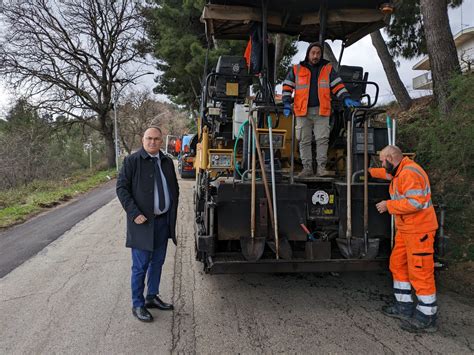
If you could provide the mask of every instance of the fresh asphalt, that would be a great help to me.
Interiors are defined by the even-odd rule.
[[[115,196],[115,180],[111,181],[84,194],[63,206],[59,206],[52,210],[41,214],[22,224],[15,226],[0,233],[0,279],[4,276],[36,254],[79,222],[113,199]]]
[[[154,323],[142,323],[132,316],[130,290],[131,251],[125,247],[126,215],[117,197],[78,223],[56,240],[0,280],[0,354],[279,354],[467,354],[474,354],[474,308],[471,300],[463,300],[439,289],[440,329],[435,334],[416,335],[400,330],[400,320],[384,316],[380,309],[392,300],[392,283],[388,273],[294,274],[248,274],[206,275],[202,264],[195,260],[195,244],[193,194],[194,181],[180,179],[180,197],[177,227],[178,247],[170,241],[160,284],[160,295],[164,301],[173,303],[175,308],[171,313],[151,308]]]

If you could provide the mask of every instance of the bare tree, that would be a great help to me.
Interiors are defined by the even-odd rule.
[[[468,73],[472,73],[470,72],[474,70],[474,57],[469,54],[469,50],[462,50],[459,57],[461,68],[464,72],[464,70]]]
[[[6,1],[3,15],[6,25],[6,32],[0,46],[0,75],[5,76],[10,83],[38,103],[37,107],[46,109],[50,112],[63,115],[68,118],[68,122],[81,122],[100,132],[105,141],[108,167],[115,166],[115,156],[112,112],[114,95],[146,73],[138,62],[140,57],[138,44],[143,36],[142,31],[142,24],[137,2],[133,0],[27,0]]]
[[[408,93],[408,92],[400,78],[395,63],[381,34],[379,30],[378,30],[370,34],[373,46],[375,47],[382,64],[388,80],[392,90],[400,106],[404,110],[409,109],[412,104],[412,100]]]
[[[449,99],[449,79],[455,74],[461,72],[457,52],[452,34],[450,29],[448,13],[448,0],[439,0],[435,1],[429,0],[420,0],[420,7],[423,18],[423,22],[425,30],[426,44],[429,57],[434,87],[434,93],[438,103],[440,111],[445,115],[450,112],[451,103]]]
[[[162,130],[164,135],[168,134],[181,135],[185,133],[189,119],[187,114],[171,104],[157,101],[150,97],[149,92],[140,91],[132,92],[126,96],[121,105],[118,106],[119,131],[120,131],[121,143],[129,154],[134,150],[141,146],[141,138],[144,131],[151,125],[158,125]]]

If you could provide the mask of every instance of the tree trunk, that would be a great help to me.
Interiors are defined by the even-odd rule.
[[[105,142],[105,148],[107,164],[107,168],[111,169],[115,167],[115,149],[114,138],[112,134],[103,134],[103,135]]]
[[[373,46],[375,47],[382,64],[388,80],[392,90],[402,110],[408,110],[412,104],[412,100],[408,93],[408,92],[400,78],[395,64],[392,57],[389,52],[386,44],[379,30],[378,30],[370,34]]]
[[[101,126],[100,132],[104,139],[105,143],[105,148],[107,164],[107,168],[111,169],[116,166],[115,152],[114,129],[113,124],[114,120],[109,117],[112,113],[110,111],[106,113],[99,116],[100,128]]]
[[[276,34],[274,38],[275,48],[275,58],[274,71],[274,75],[275,81],[278,76],[277,72],[278,72],[279,63],[283,57],[286,41],[285,35],[279,33],[277,34]]]
[[[437,101],[440,112],[445,115],[449,112],[452,104],[449,98],[449,79],[455,74],[461,72],[457,52],[452,34],[450,29],[447,6],[447,0],[420,0],[420,8],[423,19],[423,23],[425,31],[426,44],[429,57],[434,87],[434,94]]]

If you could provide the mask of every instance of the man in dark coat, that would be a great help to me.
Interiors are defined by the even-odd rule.
[[[163,141],[161,129],[157,127],[150,127],[145,132],[142,139],[143,147],[138,151],[125,158],[123,166],[118,177],[116,189],[117,195],[127,215],[127,230],[126,247],[131,248],[132,260],[132,272],[131,279],[133,315],[140,320],[146,322],[150,322],[154,320],[147,308],[157,308],[163,310],[173,310],[173,305],[164,302],[158,297],[162,268],[166,254],[168,239],[172,239],[175,245],[177,244],[175,231],[178,205],[179,189],[173,161],[162,153],[160,149]],[[144,298],[145,282],[147,275],[147,296]]]

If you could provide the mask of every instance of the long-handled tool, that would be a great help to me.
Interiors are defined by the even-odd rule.
[[[262,172],[262,176],[268,208],[269,208],[270,220],[273,228],[274,224],[274,216],[272,200],[270,193],[266,170],[264,161],[261,150],[260,144],[258,139],[256,130],[255,123],[251,118],[250,120],[251,125],[255,138],[256,136],[255,142],[256,144],[257,154]],[[286,238],[280,238],[279,252],[280,256],[284,259],[292,259],[292,251],[291,246]],[[272,250],[276,253],[276,243],[272,240],[267,240],[267,243]]]
[[[276,189],[275,175],[274,158],[273,143],[272,126],[272,122],[271,117],[272,116],[268,115],[267,120],[269,132],[270,154],[270,164],[271,170],[272,190],[273,206],[274,224],[274,228],[276,247],[276,258],[279,259],[279,242],[278,227],[277,212]]]
[[[396,121],[391,119],[391,118],[388,114],[386,117],[387,128],[388,142],[389,145],[396,145]],[[394,244],[395,226],[394,216],[392,214],[391,217],[391,247],[393,248]]]
[[[351,186],[352,178],[352,136],[353,132],[352,127],[356,111],[355,109],[351,116],[351,120],[347,122],[347,127],[346,131],[347,145],[346,152],[347,156],[346,161],[346,193],[347,197],[346,214],[346,238],[337,238],[336,241],[341,254],[346,258],[359,258],[361,245],[360,240],[352,237],[352,184]]]
[[[368,238],[368,120],[365,116],[364,123],[364,212],[364,238],[365,256],[368,252],[368,243],[369,245]]]
[[[291,139],[291,153],[290,160],[291,158],[290,167],[290,184],[294,184],[294,162],[295,142],[295,116],[293,112],[291,114],[292,119],[291,126],[292,124]]]
[[[256,237],[255,234],[256,216],[255,218],[256,194],[256,167],[255,144],[256,136],[254,132],[253,137],[251,165],[252,172],[251,170],[251,224],[250,237],[245,236],[240,238],[241,247],[242,253],[245,259],[249,261],[256,261],[260,259],[263,254],[265,246],[265,237]],[[251,122],[253,121],[253,118],[250,118]]]
[[[364,226],[364,252],[362,257],[366,259],[372,259],[376,257],[378,253],[379,249],[379,238],[369,238],[369,221],[368,208],[369,204],[368,191],[368,166],[369,162],[368,149],[368,118],[367,114],[364,118],[364,222],[363,220]]]

